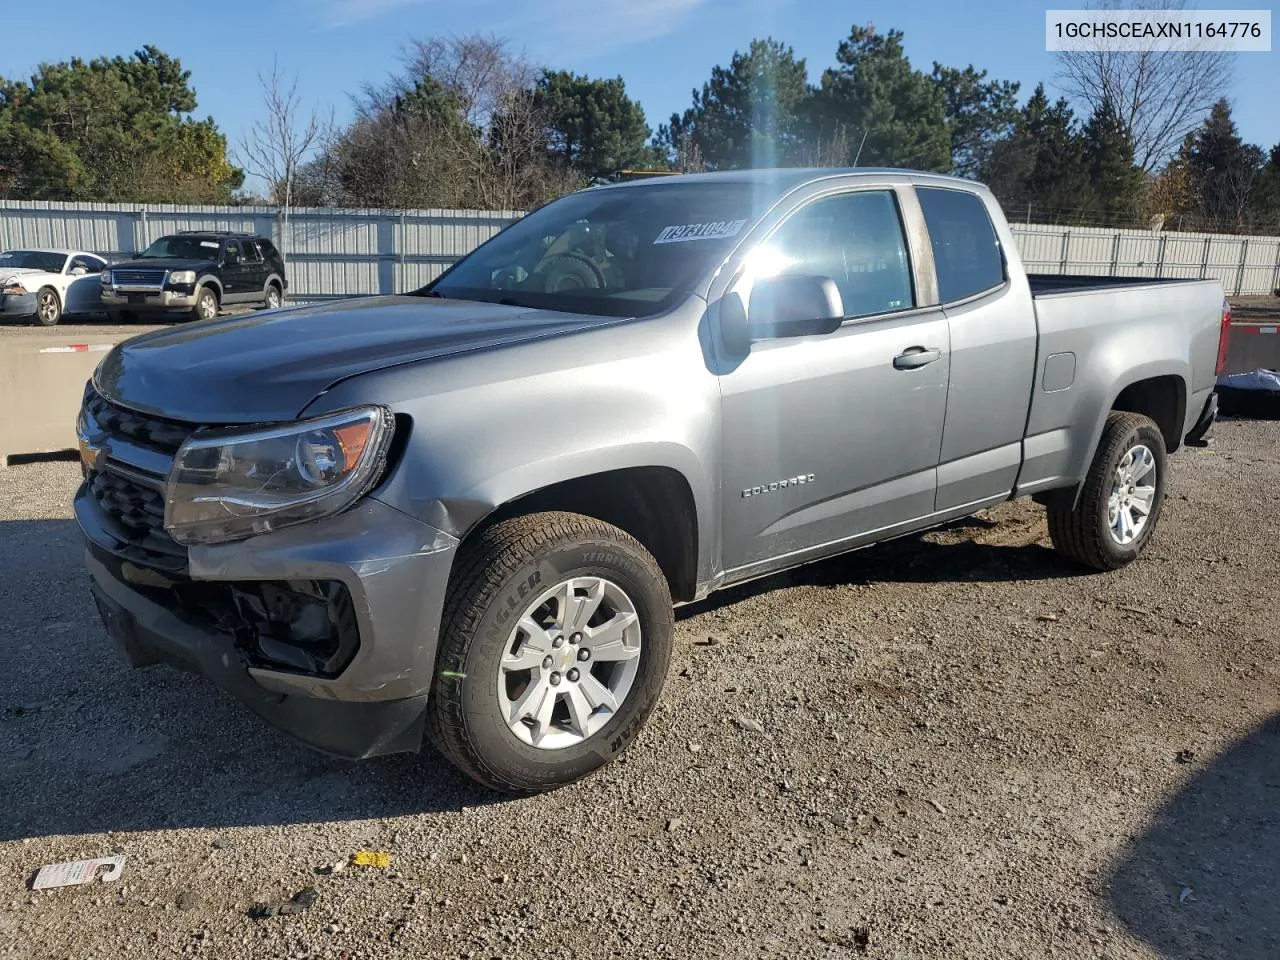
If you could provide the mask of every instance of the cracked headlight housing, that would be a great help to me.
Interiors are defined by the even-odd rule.
[[[383,406],[368,406],[253,432],[235,428],[196,431],[178,450],[166,486],[165,528],[177,542],[188,545],[215,543],[241,539],[335,514],[349,507],[366,494],[382,475],[394,426],[394,416]]]

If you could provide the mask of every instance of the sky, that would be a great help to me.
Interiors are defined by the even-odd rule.
[[[1041,79],[1054,93],[1055,60],[1044,49],[1044,5],[1018,0],[988,0],[983,4],[903,0],[854,4],[835,0],[228,0],[188,5],[165,0],[120,0],[108,6],[88,0],[59,0],[59,29],[21,29],[21,42],[8,44],[0,58],[0,75],[26,79],[43,62],[128,54],[149,42],[178,58],[191,73],[198,100],[197,117],[212,115],[234,146],[262,111],[257,71],[270,69],[274,57],[308,103],[343,119],[351,114],[351,94],[397,70],[406,40],[476,32],[495,32],[539,64],[598,77],[623,76],[630,95],[641,103],[652,128],[690,105],[692,91],[755,37],[771,36],[791,45],[808,63],[811,80],[816,81],[853,23],[903,30],[906,51],[915,66],[928,72],[933,61],[960,67],[971,63],[996,78],[1021,81],[1023,99]],[[1266,148],[1280,141],[1280,114],[1274,105],[1280,87],[1280,52],[1239,54],[1234,85],[1228,93],[1242,137]]]

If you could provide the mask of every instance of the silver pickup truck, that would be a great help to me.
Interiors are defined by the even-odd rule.
[[[1032,496],[1046,507],[1052,541],[1066,563],[1107,571],[1134,560],[1151,538],[1162,510],[1168,452],[1205,433],[1216,414],[1214,387],[1228,313],[1219,282],[1026,276],[999,204],[979,183],[894,169],[747,171],[665,178],[581,191],[529,213],[415,293],[306,306],[142,334],[107,354],[86,389],[79,426],[84,482],[74,501],[96,602],[109,631],[137,666],[163,661],[200,672],[239,697],[270,723],[321,750],[350,758],[419,749],[426,737],[467,774],[500,791],[531,794],[575,780],[606,762],[633,741],[660,694],[672,648],[674,606],[764,575],[953,520],[1015,497]]]

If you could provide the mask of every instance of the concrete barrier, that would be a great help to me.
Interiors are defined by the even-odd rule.
[[[136,326],[107,334],[76,333],[75,329],[42,331],[15,331],[15,335],[0,337],[0,465],[7,466],[13,456],[56,453],[77,450],[76,422],[85,384],[100,360],[115,344],[144,332]]]

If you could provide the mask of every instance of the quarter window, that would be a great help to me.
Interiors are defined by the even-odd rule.
[[[897,205],[892,191],[861,191],[820,198],[797,211],[751,256],[755,275],[814,275],[832,278],[841,293],[846,318],[854,318],[907,309],[915,305],[909,255]]]
[[[1004,264],[999,241],[984,203],[978,195],[967,191],[941,188],[917,188],[917,194],[929,233],[934,257],[940,300],[944,303],[955,302],[998,287],[1005,281]]]

